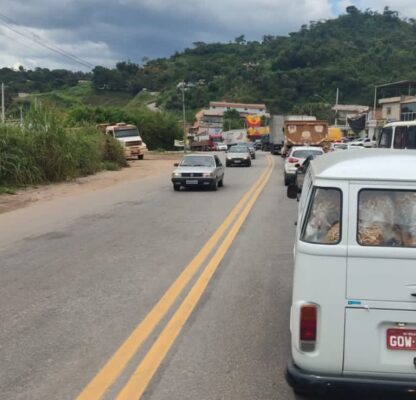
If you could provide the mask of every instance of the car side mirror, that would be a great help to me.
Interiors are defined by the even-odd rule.
[[[297,199],[299,191],[297,186],[295,185],[289,185],[287,188],[287,197],[291,199]]]
[[[179,163],[174,163],[174,167],[178,167],[179,165]]]

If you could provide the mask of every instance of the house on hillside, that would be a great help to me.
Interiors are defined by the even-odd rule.
[[[348,119],[353,119],[363,114],[367,114],[369,110],[369,106],[355,105],[350,105],[338,104],[334,106],[333,105],[332,109],[335,113],[335,125],[341,128],[343,127],[348,128]]]
[[[397,97],[382,98],[377,102],[381,105],[382,111],[382,119],[385,121],[405,121],[414,120],[416,117],[416,96],[395,96]]]
[[[209,103],[209,109],[204,109],[198,112],[195,117],[195,123],[189,132],[191,135],[210,134],[217,134],[222,132],[224,120],[224,112],[234,109],[238,111],[242,119],[250,115],[270,117],[270,115],[267,111],[265,104],[249,104],[243,103],[221,102],[214,101]]]
[[[228,111],[234,109],[238,111],[242,117],[249,115],[270,116],[267,111],[266,104],[247,104],[243,103],[221,102],[214,101],[209,103],[209,109],[223,112]]]

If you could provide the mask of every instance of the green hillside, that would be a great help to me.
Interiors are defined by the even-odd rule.
[[[123,107],[133,100],[134,96],[128,93],[121,91],[105,91],[97,90],[92,87],[91,82],[84,82],[86,83],[79,84],[75,86],[59,89],[44,93],[34,95],[32,96],[39,99],[63,108],[71,107],[80,105],[99,106],[104,106]]]
[[[66,108],[72,105],[112,106],[133,108],[156,99],[149,92],[158,92],[157,105],[163,109],[180,114],[182,103],[181,93],[177,88],[178,83],[184,80],[190,84],[185,93],[187,111],[196,110],[207,105],[210,100],[221,100],[248,102],[265,102],[272,112],[311,111],[321,115],[335,99],[336,88],[340,89],[340,103],[372,104],[374,85],[399,80],[414,80],[416,76],[414,68],[416,61],[416,20],[399,18],[398,13],[386,7],[381,14],[370,10],[362,11],[351,5],[344,14],[335,19],[323,21],[314,21],[287,36],[264,36],[262,41],[246,41],[243,35],[228,43],[211,43],[195,42],[193,47],[170,57],[152,60],[140,65],[129,62],[119,62],[113,70],[98,66],[89,74],[72,73],[68,71],[50,71],[43,69],[33,71],[0,69],[0,79],[4,80],[12,92],[23,91],[33,92]],[[90,85],[78,85],[79,80],[90,80]]]

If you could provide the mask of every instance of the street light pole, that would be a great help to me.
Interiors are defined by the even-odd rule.
[[[183,120],[183,138],[184,150],[184,154],[186,154],[186,141],[187,137],[186,132],[186,120],[185,101],[185,83],[183,80],[181,88],[182,94],[182,102]]]

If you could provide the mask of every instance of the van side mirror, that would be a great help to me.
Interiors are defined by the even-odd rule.
[[[178,167],[179,165],[179,163],[174,163],[174,167]]]
[[[287,188],[287,197],[291,199],[297,199],[299,191],[297,186],[295,185],[289,185]]]

